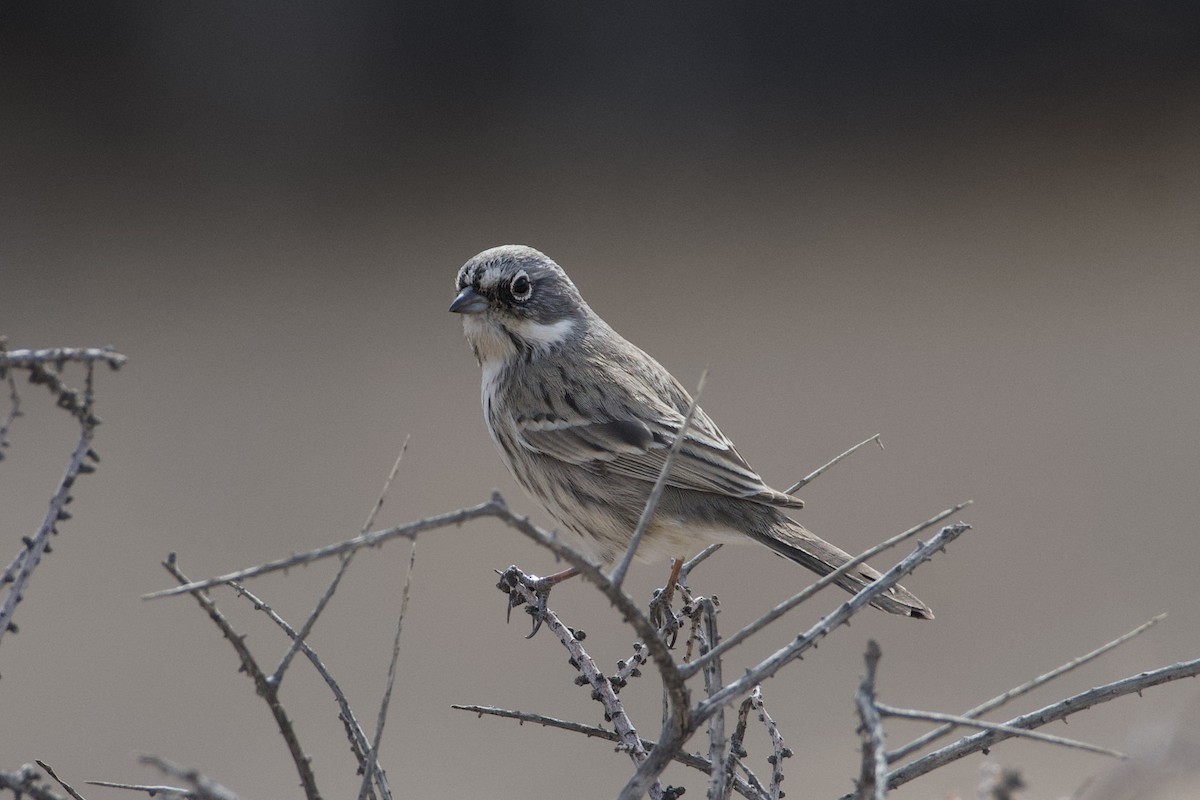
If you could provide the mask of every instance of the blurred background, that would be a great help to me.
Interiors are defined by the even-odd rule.
[[[803,524],[855,552],[967,498],[972,532],[906,582],[938,613],[928,625],[869,612],[763,687],[768,707],[794,751],[784,787],[792,797],[833,798],[850,789],[859,764],[853,698],[868,637],[882,644],[879,693],[886,703],[956,713],[1098,646],[1163,611],[1168,621],[1130,645],[1012,706],[1012,715],[1129,674],[1198,656],[1196,497],[1200,464],[1200,15],[1190,3],[854,3],[5,3],[0,9],[0,324],[12,348],[111,344],[131,358],[123,372],[98,376],[100,472],[79,482],[74,514],[34,579],[0,654],[0,769],[43,758],[68,780],[163,781],[134,758],[147,751],[200,769],[248,798],[299,797],[293,765],[233,653],[190,598],[142,602],[140,595],[173,583],[158,563],[171,551],[191,576],[214,575],[355,535],[406,437],[412,438],[377,528],[477,503],[498,487],[518,510],[547,521],[504,472],[481,421],[478,370],[448,307],[456,268],[481,249],[510,241],[536,246],[564,265],[594,309],[691,387],[708,366],[704,406],[768,482],[783,487],[875,432],[887,449],[866,448],[804,490]],[[493,568],[555,569],[552,558],[500,524],[482,522],[421,537],[383,760],[399,797],[614,797],[631,766],[604,741],[449,710],[450,703],[488,703],[596,723],[602,718],[549,634],[525,641],[525,618],[506,626]],[[382,691],[408,546],[395,544],[361,555],[312,638],[369,729]],[[72,423],[29,386],[0,480],[0,557],[36,528],[75,438]],[[1136,753],[1162,753],[1199,693],[1188,681],[1120,700],[1045,730]],[[695,589],[721,597],[726,633],[805,585],[812,576],[759,547],[727,548],[693,576]],[[305,663],[294,664],[282,691],[326,797],[355,797],[359,781],[329,694]],[[1099,756],[1009,741],[987,757],[1023,771],[1031,798],[1061,798],[1112,766]],[[580,582],[557,589],[552,603],[606,669],[631,653],[632,636],[594,589]],[[308,613],[334,570],[324,564],[255,581],[251,587],[294,621]],[[977,755],[894,792],[903,800],[973,794],[985,757]],[[727,676],[769,653],[843,598],[830,594],[729,658]],[[269,669],[284,651],[282,636],[229,591],[217,595]],[[657,736],[658,694],[651,676],[625,691],[642,735]],[[630,590],[647,599],[666,567],[634,567]],[[751,731],[751,763],[766,775],[767,737]],[[666,778],[703,797],[702,780],[678,768]],[[893,745],[924,728],[890,723]],[[129,796],[92,787],[89,799]]]

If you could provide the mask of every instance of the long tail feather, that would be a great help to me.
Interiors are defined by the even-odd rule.
[[[779,554],[823,576],[833,571],[852,558],[849,554],[812,533],[795,521],[780,515],[785,524],[776,527],[767,534],[755,536],[758,540]],[[933,619],[934,615],[926,604],[899,584],[876,598],[871,604],[877,608],[894,614],[924,619]],[[882,573],[863,563],[835,581],[837,585],[851,593],[856,593],[880,577]]]

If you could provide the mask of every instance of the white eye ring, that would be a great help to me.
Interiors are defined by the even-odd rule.
[[[510,288],[513,298],[518,301],[524,301],[528,299],[532,292],[532,285],[527,273],[525,270],[520,270],[512,279],[510,283]]]

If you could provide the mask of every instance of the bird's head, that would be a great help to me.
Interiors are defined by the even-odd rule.
[[[505,245],[486,250],[467,261],[458,272],[455,287],[458,293],[448,310],[463,315],[464,332],[480,363],[509,360],[518,356],[531,356],[560,345],[582,334],[591,316],[590,310],[567,275],[554,261],[535,249],[519,245]]]

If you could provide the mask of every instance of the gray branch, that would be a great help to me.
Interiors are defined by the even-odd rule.
[[[1096,705],[1161,684],[1200,674],[1200,659],[1194,659],[1125,678],[1081,693],[1002,723],[1009,728],[1035,729]],[[964,738],[888,773],[888,788],[895,788],[960,758],[992,747],[998,742],[1011,738],[1011,734],[994,731],[985,731]],[[853,795],[846,795],[841,800],[853,800]]]
[[[965,726],[1005,734],[1009,736],[1029,739],[1123,759],[1129,758],[1121,752],[1079,741],[997,723],[993,723],[960,716],[935,712],[897,708],[881,703],[875,703],[876,707],[882,716],[947,723],[953,726]]]
[[[880,713],[875,694],[875,676],[881,652],[877,643],[872,639],[868,643],[865,655],[865,673],[855,698],[860,721],[859,731],[862,738],[862,758],[860,776],[857,782],[856,800],[885,800],[887,792],[887,762],[885,752],[885,736]]]
[[[271,683],[245,644],[243,636],[237,634],[223,614],[205,592],[194,590],[191,594],[221,631],[239,656],[242,669],[254,681],[256,690],[268,705],[295,765],[307,800],[320,800],[321,796],[317,788],[310,761],[301,748],[292,724],[278,697],[277,687]],[[162,565],[182,584],[187,585],[189,581],[176,565],[173,554]],[[167,763],[147,755],[142,760],[146,763],[153,763],[165,772]]]
[[[1166,614],[1160,614],[1120,637],[1082,656],[1072,660],[1026,683],[1005,692],[961,714],[962,718],[975,718],[1060,676],[1093,660],[1150,629],[1165,618]],[[889,763],[894,763],[931,742],[947,734],[955,728],[954,724],[945,724],[915,739],[909,743],[887,754]]]

